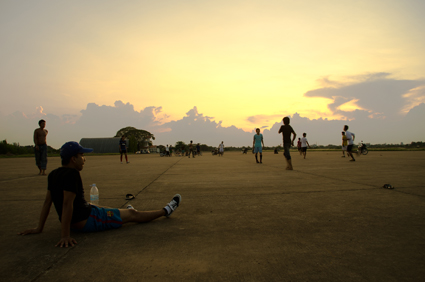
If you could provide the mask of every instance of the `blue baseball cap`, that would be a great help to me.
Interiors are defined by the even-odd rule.
[[[87,148],[82,147],[79,143],[74,141],[71,141],[66,143],[61,147],[60,151],[60,155],[62,159],[69,159],[73,156],[74,156],[80,153],[88,153],[93,152],[93,149]]]

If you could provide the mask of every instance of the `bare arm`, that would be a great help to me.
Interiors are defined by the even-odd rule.
[[[292,131],[293,135],[292,142],[291,140],[292,146],[294,146],[294,141],[297,135],[296,134],[294,131]]]
[[[263,137],[261,138],[262,146],[265,147],[264,144]]]
[[[18,234],[22,235],[33,234],[37,234],[42,232],[44,228],[44,226],[49,214],[52,202],[51,195],[50,191],[47,191],[46,197],[40,214],[39,221],[37,228],[26,230],[22,232],[18,233]]]
[[[62,211],[61,224],[61,240],[54,246],[58,246],[63,247],[63,246],[68,247],[68,243],[70,246],[74,246],[74,244],[77,244],[76,240],[70,237],[70,231],[73,209],[73,203],[76,196],[76,194],[72,192],[66,191],[64,191],[63,207]]]
[[[35,147],[38,151],[38,130],[37,128],[34,132],[33,138],[35,146]]]

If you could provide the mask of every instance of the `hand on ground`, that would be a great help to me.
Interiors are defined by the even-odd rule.
[[[73,248],[74,244],[77,244],[77,241],[74,239],[70,237],[64,237],[66,238],[61,238],[61,239],[55,246],[55,247],[59,246],[61,247],[65,246],[67,249],[68,245]]]

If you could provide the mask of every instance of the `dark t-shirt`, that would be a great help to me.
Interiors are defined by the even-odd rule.
[[[282,125],[280,129],[279,128],[279,133],[282,133],[283,135],[283,140],[284,144],[287,143],[291,144],[291,133],[295,133],[293,129],[290,125]]]
[[[119,142],[120,149],[123,151],[127,150],[126,149],[126,140],[122,140],[122,138]]]
[[[52,200],[53,202],[60,221],[61,221],[62,212],[63,208],[63,190],[67,191],[72,192],[76,194],[73,205],[73,211],[71,223],[76,223],[88,219],[90,215],[91,211],[91,207],[86,201],[84,197],[84,191],[80,174],[78,170],[71,168],[61,167],[54,170],[49,174],[48,179],[48,189],[51,193]]]

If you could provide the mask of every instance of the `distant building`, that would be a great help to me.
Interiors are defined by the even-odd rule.
[[[119,153],[119,142],[121,138],[119,137],[111,137],[107,138],[82,138],[80,141],[81,146],[88,148],[92,148],[94,151],[94,153]],[[129,144],[129,140],[126,140],[127,146],[128,148]]]

